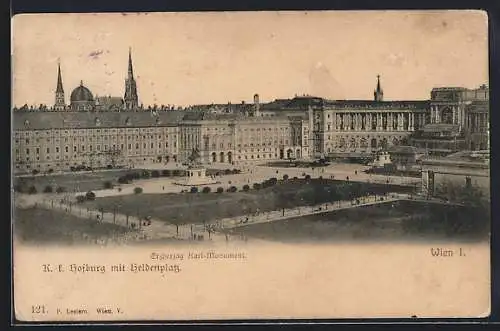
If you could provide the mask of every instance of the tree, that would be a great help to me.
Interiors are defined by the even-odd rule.
[[[218,187],[216,192],[219,193],[223,193],[224,191],[225,190],[221,187]]]
[[[143,170],[140,175],[141,175],[141,178],[147,179],[151,177],[151,173],[149,171],[145,170]]]
[[[157,170],[153,170],[151,173],[151,177],[156,178],[160,177],[160,172]]]
[[[44,189],[44,191],[42,192],[47,193],[52,193],[53,191],[53,189],[51,185],[47,185]]]
[[[171,171],[167,169],[163,170],[162,171],[162,176],[166,177],[170,177],[171,175]]]
[[[31,194],[36,194],[37,192],[37,191],[36,187],[33,185],[29,187],[28,193]]]
[[[103,185],[104,187],[104,189],[112,189],[114,187],[112,182],[110,181],[105,181]]]
[[[289,176],[286,174],[283,175],[283,180],[285,181],[289,179]]]
[[[190,189],[190,192],[193,193],[198,193],[198,187],[194,186],[193,185]]]
[[[54,171],[51,167],[48,171],[49,174],[52,174]]]
[[[224,172],[225,175],[229,175],[233,172],[229,169],[225,169]]]
[[[259,183],[254,183],[253,186],[254,189],[257,190],[261,189],[262,187],[263,186]]]
[[[118,179],[118,183],[123,184],[127,184],[129,183],[129,179],[125,176],[120,176]]]
[[[134,190],[134,194],[139,194],[143,192],[143,189],[140,187],[135,187]]]
[[[66,190],[64,187],[60,186],[58,188],[57,186],[56,193],[64,193]]]
[[[306,174],[304,178],[305,178],[306,181],[309,181],[311,178],[312,177],[308,174]]]
[[[174,177],[179,177],[181,175],[181,171],[177,169],[173,170],[173,173],[172,173]]]
[[[208,187],[204,187],[202,191],[204,193],[210,193],[211,192],[211,188],[207,186]]]
[[[246,184],[245,184],[242,189],[246,192],[250,190],[250,186]]]
[[[237,188],[234,186],[230,186],[232,187],[228,188],[227,192],[228,191],[229,192],[233,192],[231,193],[237,192]]]
[[[86,200],[86,196],[82,195],[78,195],[77,197],[76,195],[76,200],[78,203],[82,203]]]
[[[95,200],[96,196],[94,192],[90,191],[88,191],[85,196],[86,196],[86,199],[90,201],[91,201]]]
[[[35,175],[39,173],[39,170],[35,169],[33,169],[32,172],[33,175]]]

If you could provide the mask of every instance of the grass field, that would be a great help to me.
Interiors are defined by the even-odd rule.
[[[477,213],[473,216],[470,212],[462,208],[408,201],[401,201],[396,203],[390,203],[360,207],[355,209],[343,210],[317,215],[313,215],[273,222],[249,225],[228,230],[232,235],[243,235],[250,238],[286,242],[337,242],[357,240],[386,241],[439,240],[480,241],[488,240],[490,217]]]
[[[149,216],[172,223],[201,223],[223,218],[243,215],[247,214],[315,204],[347,198],[336,191],[348,191],[351,186],[346,186],[345,182],[332,180],[322,180],[314,179],[309,181],[299,179],[295,180],[279,181],[277,185],[257,190],[218,193],[152,194],[143,194],[118,196],[98,198],[94,201],[86,201],[83,206],[95,209],[101,208],[106,212],[112,212],[115,208],[118,213],[144,217]],[[386,191],[395,192],[408,192],[409,188],[393,185],[371,184],[362,184],[353,184],[359,192],[359,187],[375,190],[379,193]]]
[[[103,237],[107,238],[126,233],[132,231],[123,227],[107,223],[98,224],[93,220],[89,220],[70,215],[62,212],[37,208],[23,209],[16,208],[14,212],[14,233],[16,238],[21,242],[35,244],[49,243],[66,244],[74,244],[87,243]]]
[[[58,175],[36,176],[16,178],[14,181],[15,184],[21,182],[28,187],[34,185],[37,189],[38,192],[42,192],[46,186],[51,185],[54,189],[60,186],[65,188],[68,191],[74,191],[85,192],[91,190],[103,189],[104,182],[110,181],[116,184],[118,177],[130,172],[130,170],[113,170],[111,171],[102,171],[90,173],[82,173],[74,172],[76,173]]]

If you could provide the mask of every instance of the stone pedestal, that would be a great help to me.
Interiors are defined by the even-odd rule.
[[[213,184],[217,182],[211,178],[206,176],[206,168],[199,166],[191,166],[186,170],[187,174],[184,180],[182,181],[177,182],[176,184],[186,186],[197,186],[202,185]]]

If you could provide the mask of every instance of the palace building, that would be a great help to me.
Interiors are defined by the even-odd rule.
[[[341,157],[371,157],[375,152],[395,150],[395,146],[414,146],[413,150],[429,154],[452,153],[461,150],[489,149],[489,89],[485,86],[472,90],[461,88],[434,88],[430,100],[385,101],[380,76],[377,77],[373,100],[330,100],[319,97],[304,95],[262,103],[257,93],[253,97],[253,103],[237,103],[196,105],[184,110],[175,110],[171,107],[146,111],[139,105],[137,87],[133,71],[132,55],[129,49],[127,75],[125,80],[124,97],[96,96],[82,83],[71,92],[69,105],[66,105],[61,69],[58,63],[54,106],[50,109],[33,109],[15,110],[13,116],[13,170],[18,173],[34,171],[68,170],[72,167],[136,167],[151,163],[185,162],[194,148],[199,149],[202,162],[231,164],[256,163],[284,159],[307,159]]]

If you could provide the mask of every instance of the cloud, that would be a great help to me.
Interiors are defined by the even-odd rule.
[[[309,92],[315,96],[330,98],[343,98],[344,94],[340,85],[336,79],[332,75],[328,67],[321,62],[317,62],[311,69],[309,75]]]

